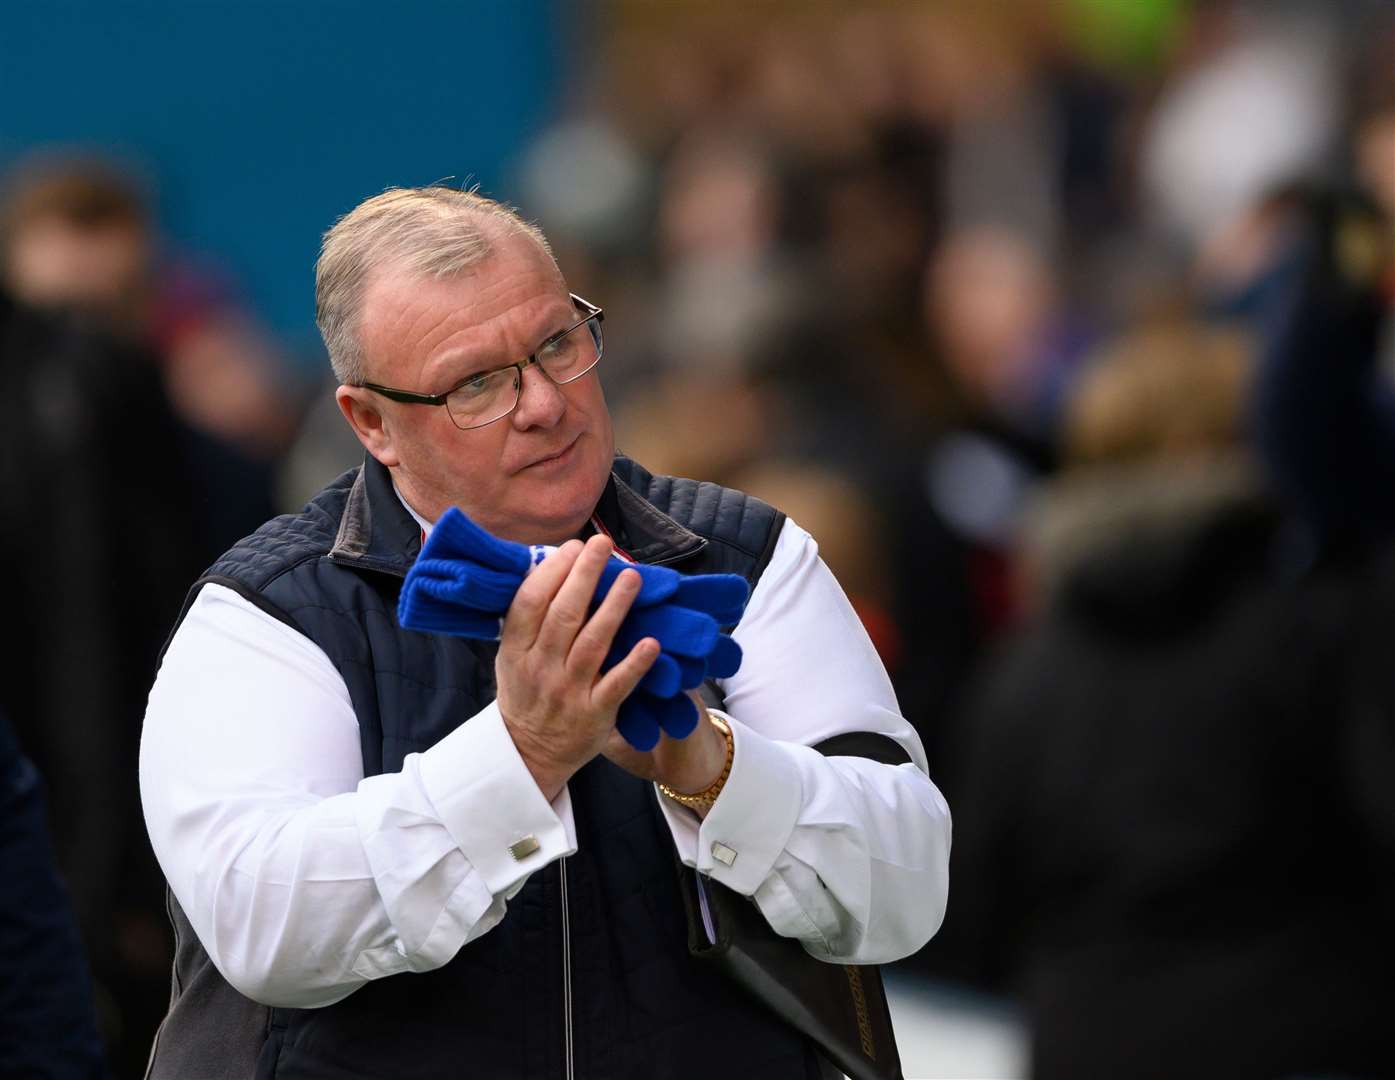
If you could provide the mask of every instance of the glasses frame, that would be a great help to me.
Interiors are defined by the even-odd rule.
[[[599,323],[604,321],[604,310],[575,294],[568,294],[575,307],[586,313],[585,317],[542,342],[533,353],[516,362],[484,371],[474,372],[441,394],[427,394],[390,387],[375,383],[363,382],[357,385],[400,403],[435,406],[446,406],[450,395],[471,380],[499,373],[512,368],[518,371],[515,403],[507,411],[494,418],[467,426],[459,424],[447,407],[447,413],[453,424],[462,430],[473,430],[502,420],[516,410],[521,399],[523,372],[528,366],[538,364],[537,356],[549,346],[594,319]],[[548,380],[559,386],[566,385],[583,377],[595,369],[603,354],[603,337],[597,344],[597,357],[586,369],[560,381],[554,378],[539,364],[539,369]]]

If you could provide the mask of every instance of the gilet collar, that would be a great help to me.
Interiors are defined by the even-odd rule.
[[[335,542],[328,555],[333,562],[344,566],[386,573],[399,577],[405,576],[421,551],[421,528],[394,492],[389,470],[368,454],[349,491]],[[654,564],[678,562],[702,550],[708,541],[677,522],[612,472],[595,512],[620,545],[638,562]]]

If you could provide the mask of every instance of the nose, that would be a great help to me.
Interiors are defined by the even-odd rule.
[[[557,425],[565,412],[567,403],[564,391],[544,373],[535,362],[522,369],[518,404],[512,416],[514,426],[523,430],[531,428],[547,428]]]

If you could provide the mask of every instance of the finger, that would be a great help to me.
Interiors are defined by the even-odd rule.
[[[691,658],[662,651],[663,647],[661,641],[661,651],[654,664],[639,684],[639,688],[658,697],[671,697],[685,690],[698,687],[708,675],[707,663],[702,658]],[[621,640],[628,628],[622,627],[602,665],[602,670],[607,670],[622,659],[641,635],[637,635],[626,642]]]
[[[616,580],[598,608],[577,635],[567,658],[568,671],[590,683],[611,654],[616,633],[629,611],[641,587],[640,574],[627,568]],[[629,650],[628,646],[617,655],[613,656],[612,663],[619,661]]]
[[[745,579],[736,574],[706,574],[684,577],[678,584],[669,602],[682,606],[705,612],[714,618],[722,626],[734,625],[740,620],[748,599],[749,587]]]
[[[698,706],[685,694],[667,698],[653,698],[645,695],[643,699],[646,705],[651,705],[656,721],[666,734],[675,739],[684,739],[695,730],[699,719]]]
[[[434,558],[418,558],[411,568],[410,575],[414,580],[456,584],[463,580],[465,565],[462,561]]]
[[[660,652],[659,642],[652,638],[644,638],[622,660],[603,675],[596,683],[592,691],[592,704],[608,710],[616,710],[631,693],[652,665]]]
[[[428,541],[429,550],[449,560],[469,560],[483,566],[521,578],[528,573],[532,562],[530,550],[523,545],[492,536],[455,507],[451,507],[437,522]]]
[[[616,729],[635,750],[644,752],[651,751],[658,744],[660,736],[660,727],[656,719],[637,701],[631,699],[624,702],[620,707]]]
[[[673,595],[678,588],[683,577],[669,567],[647,565],[628,567],[638,573],[642,579],[639,593],[635,600],[635,606],[647,606],[664,601]],[[622,571],[627,568],[621,560],[616,559],[609,562],[602,575],[597,594],[604,595]]]
[[[536,637],[535,646],[557,656],[559,662],[564,661],[578,633],[586,622],[598,580],[613,547],[612,542],[605,535],[595,535],[586,542],[564,580],[551,600]]]
[[[669,655],[702,658],[707,656],[716,645],[719,629],[716,621],[704,613],[671,605],[666,604],[634,610],[624,624],[618,636],[618,643],[624,647],[644,636],[655,636]]]
[[[521,576],[493,570],[477,564],[426,559],[427,565],[424,570],[420,559],[413,569],[415,577],[413,588],[442,602],[460,605],[473,610],[497,615],[506,611],[522,581]]]
[[[743,654],[740,646],[730,635],[720,634],[706,661],[708,675],[715,678],[728,678],[735,674],[741,665]]]
[[[708,674],[707,663],[704,659],[675,656],[674,660],[679,670],[680,680],[680,689],[689,690],[700,686]]]
[[[501,619],[496,615],[491,615],[465,608],[453,603],[443,604],[424,593],[405,594],[398,611],[401,624],[414,630],[441,633],[480,640],[497,640],[501,632]]]
[[[638,688],[658,696],[671,696],[683,690],[683,671],[677,659],[661,652],[650,669],[638,684]],[[624,656],[612,649],[613,661],[603,666],[610,667]]]
[[[532,647],[539,633],[553,599],[568,575],[582,549],[581,542],[573,540],[561,546],[524,579],[508,609],[500,637],[501,651],[522,651]]]

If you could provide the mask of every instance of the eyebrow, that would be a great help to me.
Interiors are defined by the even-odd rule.
[[[532,355],[562,334],[574,328],[579,321],[585,321],[585,315],[570,303],[567,308],[571,315],[548,321],[557,327],[539,339],[529,354],[522,354],[507,362],[483,367],[468,366],[462,369],[464,373],[453,379],[441,393],[447,393],[473,378],[509,368],[518,363],[527,355]]]

